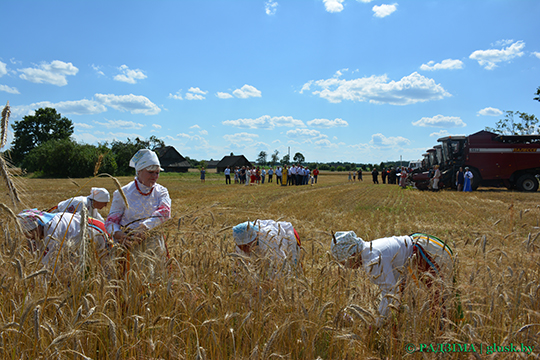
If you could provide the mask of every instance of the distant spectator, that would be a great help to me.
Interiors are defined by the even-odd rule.
[[[432,188],[434,191],[438,191],[439,189],[439,183],[441,175],[440,168],[439,170],[439,165],[435,165],[435,169],[433,177],[433,183]]]
[[[319,173],[319,169],[317,168],[316,167],[313,171],[313,176],[315,185],[317,182]]]
[[[348,176],[348,181],[351,182],[352,180],[352,173],[353,172],[349,171]]]
[[[228,165],[227,167],[224,171],[225,176],[226,180],[226,184],[231,184],[230,172],[230,168]]]
[[[472,173],[469,169],[469,167],[465,167],[464,182],[464,187],[463,191],[466,192],[471,192],[472,190],[472,181],[473,177],[474,177]]]
[[[266,172],[264,168],[262,169],[261,170],[261,183],[264,184],[265,180]]]
[[[456,181],[457,191],[462,191],[464,186],[464,181],[465,181],[463,168],[461,166],[456,174]]]
[[[273,176],[274,172],[271,166],[270,169],[268,171],[268,183],[272,183]]]
[[[363,181],[363,175],[361,167],[358,171],[358,179],[359,181]]]
[[[386,168],[383,168],[381,175],[382,179],[382,183],[385,184],[386,184],[386,181],[388,173]]]
[[[282,171],[281,167],[278,166],[276,169],[275,173],[276,175],[276,184],[278,185],[282,185]]]
[[[379,172],[378,171],[375,167],[372,171],[372,179],[374,184],[379,184],[378,179]]]
[[[205,182],[205,174],[206,172],[204,167],[202,167],[200,171],[200,178],[201,182]]]

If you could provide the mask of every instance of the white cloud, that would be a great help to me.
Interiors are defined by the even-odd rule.
[[[383,18],[390,15],[391,14],[397,10],[397,3],[395,3],[391,5],[387,4],[384,4],[379,6],[377,5],[373,6],[372,11],[374,12],[374,16],[376,17]]]
[[[188,128],[192,129],[200,129],[200,126],[198,125],[194,125]]]
[[[359,2],[365,3],[369,3],[373,1],[374,0],[356,0]]]
[[[183,100],[183,98],[181,94],[181,90],[177,92],[176,93],[176,94],[169,93],[168,99],[169,98],[170,98],[178,100]]]
[[[152,127],[156,129],[160,129],[163,127],[161,125],[157,124],[152,124]]]
[[[209,92],[208,91],[204,91],[202,90],[198,87],[192,87],[187,91],[196,94],[205,95]]]
[[[43,63],[36,68],[30,68],[18,69],[18,71],[22,73],[19,77],[25,80],[36,83],[47,83],[59,86],[63,86],[67,85],[67,76],[73,76],[77,74],[78,68],[71,63],[67,63],[57,60],[55,60],[50,63]]]
[[[449,132],[446,130],[440,130],[442,131],[432,133],[428,136],[433,137],[439,138],[441,137],[445,137],[449,135]]]
[[[483,116],[499,116],[503,114],[503,113],[500,109],[489,107],[488,107],[478,111],[478,116],[482,115]]]
[[[185,97],[187,101],[188,100],[204,100],[205,98],[205,96],[198,94],[191,93],[187,92]]]
[[[94,71],[99,75],[101,76],[105,76],[104,72],[100,70],[102,68],[99,66],[97,66],[93,64],[91,66]]]
[[[307,122],[307,125],[310,126],[324,128],[341,127],[345,127],[349,125],[348,123],[340,118],[337,118],[333,120],[325,119],[315,119]]]
[[[420,69],[425,71],[444,70],[462,69],[463,67],[463,63],[461,60],[453,59],[446,59],[439,63],[435,63],[434,61],[430,61],[426,64],[422,64],[420,68]]]
[[[242,88],[234,90],[232,94],[238,98],[240,98],[245,99],[251,97],[261,97],[261,91],[250,85],[245,84]]]
[[[206,130],[202,130],[198,132],[200,133],[198,134],[204,135],[208,135],[208,131]]]
[[[113,128],[130,129],[134,129],[138,130],[143,128],[145,126],[144,124],[136,123],[131,121],[119,120],[107,120],[106,118],[107,122],[102,122],[94,121],[94,123],[99,125],[100,126],[105,127],[109,129]]]
[[[99,94],[95,94],[96,101],[120,111],[128,111],[133,114],[153,115],[158,114],[161,110],[158,106],[151,102],[147,97],[140,95],[135,95],[131,94],[127,95]]]
[[[76,128],[85,129],[91,129],[95,127],[89,124],[83,123],[74,123],[74,125]]]
[[[434,100],[439,100],[451,96],[440,84],[436,84],[434,80],[423,76],[415,72],[410,75],[404,77],[398,81],[388,81],[387,75],[379,76],[373,76],[349,80],[333,78],[325,80],[310,81],[304,85],[300,93],[311,89],[311,87],[316,86],[322,90],[313,91],[312,93],[328,100],[333,103],[338,103],[344,100],[357,101],[363,102],[368,101],[372,103],[382,104],[405,105]]]
[[[13,94],[20,94],[20,93],[17,88],[6,86],[8,85],[0,85],[0,91],[1,91]]]
[[[317,130],[311,129],[297,129],[293,130],[290,130],[286,132],[287,137],[301,139],[316,139],[327,138],[327,135],[322,134],[322,133]]]
[[[230,94],[225,92],[217,92],[216,96],[221,99],[226,99],[233,98],[233,95]]]
[[[268,15],[275,15],[277,9],[278,3],[275,1],[269,0],[265,2],[265,13]]]
[[[33,114],[35,109],[48,107],[55,108],[60,113],[66,115],[70,114],[73,115],[89,115],[102,113],[107,111],[107,108],[102,104],[93,100],[82,99],[84,100],[70,101],[65,101],[56,103],[48,102],[48,101],[33,103],[29,105],[25,105],[12,107],[12,112],[13,116],[21,116]]]
[[[268,115],[265,115],[255,119],[248,118],[233,120],[227,120],[222,122],[223,126],[224,125],[232,126],[240,128],[261,129],[266,129],[270,130],[276,127],[305,127],[305,124],[300,120],[295,119],[289,116],[284,116],[272,117]]]
[[[424,117],[417,121],[411,123],[415,126],[426,127],[438,127],[445,128],[462,127],[467,126],[460,117],[456,117],[437,115],[433,117]]]
[[[327,12],[333,13],[337,12],[341,12],[344,8],[342,4],[345,1],[343,0],[323,0],[325,7]]]
[[[259,137],[257,134],[253,134],[242,132],[244,133],[228,134],[223,136],[224,139],[229,143],[237,145],[242,145],[248,143],[252,143]]]
[[[1,77],[7,74],[7,64],[0,61],[0,77]]]
[[[373,134],[369,144],[373,146],[378,148],[397,147],[402,147],[406,146],[410,144],[410,140],[406,138],[400,136],[394,137],[387,137],[380,133],[376,133],[378,134]]]
[[[129,69],[127,65],[123,65],[118,68],[121,72],[121,74],[116,75],[113,80],[124,82],[131,84],[136,84],[137,80],[141,80],[147,78],[147,76],[139,69],[137,69],[133,70]]]
[[[470,59],[478,61],[479,65],[484,67],[485,69],[490,70],[496,68],[498,63],[503,62],[509,62],[516,57],[520,57],[525,53],[521,50],[525,47],[525,43],[522,41],[518,41],[513,43],[509,46],[501,50],[497,49],[479,50],[474,51],[469,57]]]
[[[535,56],[539,59],[540,59],[540,52],[533,52],[532,54]]]

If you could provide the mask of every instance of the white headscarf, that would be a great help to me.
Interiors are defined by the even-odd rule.
[[[349,231],[345,232],[341,231],[335,234],[335,239],[336,240],[332,239],[331,252],[335,259],[339,262],[345,261],[350,257],[356,254],[359,256],[363,249],[364,242],[361,238],[357,237],[353,231]]]
[[[96,201],[100,202],[104,202],[106,203],[110,201],[110,195],[108,191],[104,188],[97,188],[93,187],[90,194],[89,198]]]
[[[244,222],[233,227],[233,237],[236,245],[243,245],[248,244],[256,239],[259,229],[259,227],[251,222]]]
[[[157,166],[161,172],[164,170],[160,166],[160,162],[158,157],[156,153],[150,150],[146,149],[141,149],[132,157],[130,161],[129,166],[135,168],[136,172],[147,168],[153,166]]]

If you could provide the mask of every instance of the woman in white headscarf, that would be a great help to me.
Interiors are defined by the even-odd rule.
[[[171,200],[167,189],[157,183],[161,169],[159,159],[156,153],[150,150],[142,149],[137,152],[130,161],[130,166],[135,168],[136,176],[134,180],[122,188],[128,203],[127,205],[118,190],[114,192],[109,214],[105,223],[107,229],[116,241],[126,247],[134,256],[136,261],[140,263],[137,258],[145,258],[149,271],[153,273],[157,265],[164,263],[167,256],[167,249],[163,236],[157,235],[148,236],[148,231],[163,223],[171,217]]]
[[[246,256],[251,256],[268,257],[273,263],[273,272],[270,276],[275,276],[277,272],[284,270],[298,270],[301,268],[300,255],[301,242],[298,234],[291,223],[287,222],[277,222],[273,220],[258,220],[254,222],[244,222],[233,227],[233,236],[236,246],[236,252]]]
[[[80,214],[81,216],[84,206],[87,210],[88,216],[92,217],[101,221],[105,221],[98,211],[104,208],[110,200],[109,192],[104,188],[99,188],[93,187],[89,196],[80,196],[71,198],[63,201],[53,208],[47,211],[54,213],[67,212]]]
[[[396,296],[399,285],[403,284],[404,277],[407,272],[430,273],[425,279],[426,284],[429,288],[434,284],[431,279],[439,277],[447,284],[451,284],[453,280],[453,254],[450,248],[441,240],[433,236],[419,233],[408,236],[396,236],[378,239],[366,243],[352,231],[337,232],[332,241],[331,251],[335,259],[345,267],[356,269],[362,266],[372,282],[380,287],[382,297],[379,308],[380,315],[385,318],[388,314],[388,306]],[[414,256],[414,263],[415,269],[410,269],[410,260]],[[439,296],[438,290],[436,292],[437,301]]]

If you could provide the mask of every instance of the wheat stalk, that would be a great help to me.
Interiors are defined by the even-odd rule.
[[[0,145],[0,149],[4,147],[7,141],[8,127],[9,120],[11,113],[10,107],[9,105],[9,101],[8,101],[1,114],[1,124]]]
[[[116,177],[111,176],[111,175],[106,173],[103,173],[98,175],[99,176],[106,176],[110,177],[113,181],[116,188],[119,192],[124,201],[126,208],[129,208],[129,204],[124,192],[123,193],[122,187],[120,183]]]

